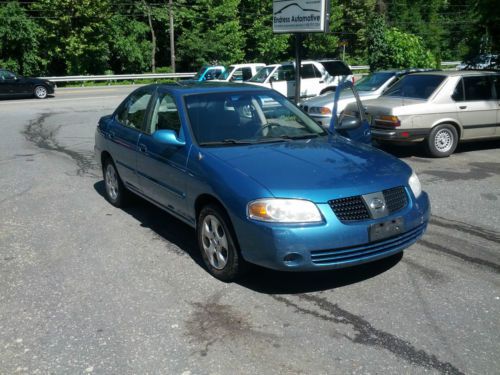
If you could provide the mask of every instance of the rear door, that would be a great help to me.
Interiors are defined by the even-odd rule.
[[[458,117],[463,127],[463,134],[462,139],[469,139],[481,137],[493,136],[496,130],[498,106],[498,100],[495,100],[492,76],[482,75],[480,76],[468,76],[462,78],[461,82],[459,82],[453,96],[457,106]],[[463,94],[460,98],[461,83],[463,86]]]
[[[336,90],[332,95],[334,95],[334,105],[332,113],[332,119],[330,125],[330,132],[334,133],[335,132],[345,137],[361,143],[371,144],[371,132],[370,125],[366,117],[364,108],[358,94],[351,81],[345,81],[338,86]],[[338,101],[342,93],[347,91],[346,95],[352,94],[356,99],[356,103],[355,110],[348,110],[341,111],[337,116]],[[355,120],[360,124],[356,127],[351,129],[342,129],[342,122]],[[352,108],[351,104],[348,108]]]
[[[175,97],[168,92],[159,92],[153,100],[151,115],[148,120],[145,133],[141,135],[138,146],[139,151],[138,158],[138,175],[140,185],[144,194],[166,209],[184,217],[188,217],[186,203],[187,173],[186,169],[189,147],[185,145],[181,146],[167,145],[155,139],[153,134],[158,130],[174,130],[178,139],[184,140],[184,134]]]
[[[145,120],[152,94],[153,88],[148,88],[140,89],[131,94],[122,104],[115,113],[107,132],[106,136],[110,142],[108,144],[109,151],[114,161],[120,176],[125,185],[131,189],[140,191],[139,182],[137,175],[137,164],[138,144],[145,127]]]
[[[300,84],[301,97],[307,97],[314,96],[318,95],[322,88],[323,88],[322,75],[316,67],[313,64],[308,63],[301,65],[301,72],[300,70],[301,78],[301,86]]]

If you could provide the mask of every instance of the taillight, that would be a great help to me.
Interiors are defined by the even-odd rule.
[[[402,124],[397,116],[386,115],[382,115],[375,118],[375,124],[378,125],[389,126],[398,127]]]

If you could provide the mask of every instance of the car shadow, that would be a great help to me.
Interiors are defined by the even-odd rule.
[[[182,252],[189,256],[199,265],[203,268],[205,267],[197,246],[196,234],[194,229],[163,210],[143,199],[131,193],[131,198],[129,204],[121,209],[125,212],[133,217],[139,222],[141,227],[147,228],[151,230],[157,235],[163,239],[177,246]],[[94,183],[94,190],[105,199],[105,189],[104,180]]]
[[[333,289],[357,283],[374,277],[394,267],[402,259],[402,252],[390,257],[370,263],[337,270],[310,272],[292,272],[276,271],[253,265],[249,265],[249,272],[234,283],[259,293],[270,294],[295,294]],[[207,272],[197,245],[195,230],[158,207],[137,196],[133,195],[130,204],[122,210],[135,218],[142,227],[148,228],[161,238],[175,245],[184,253],[189,256],[201,267]],[[105,199],[105,191],[104,180],[94,183],[95,191]]]
[[[378,144],[374,143],[374,146],[390,154],[399,158],[405,158],[413,156],[432,159],[431,157],[422,143],[401,145],[395,144]],[[459,143],[454,153],[455,154],[496,149],[500,148],[500,139],[494,139],[496,140],[473,141]]]

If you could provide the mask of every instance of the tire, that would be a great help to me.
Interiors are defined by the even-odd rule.
[[[457,146],[458,142],[458,135],[457,131],[455,127],[449,124],[442,124],[433,128],[431,132],[426,140],[427,149],[430,155],[434,157],[447,157],[452,154],[455,150]]]
[[[115,166],[113,162],[108,158],[103,165],[103,175],[105,187],[105,197],[110,203],[116,207],[124,207],[128,199],[128,192],[119,176]]]
[[[41,85],[34,87],[34,96],[39,99],[44,99],[46,98],[48,93],[46,87]]]
[[[197,233],[198,245],[205,265],[210,274],[220,280],[227,282],[233,281],[243,274],[245,263],[238,250],[230,224],[228,217],[220,207],[211,204],[202,208],[199,214],[197,224]]]

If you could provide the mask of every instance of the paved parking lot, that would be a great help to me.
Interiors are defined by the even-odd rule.
[[[114,374],[324,374],[357,373],[399,374],[403,373],[498,374],[500,345],[500,141],[463,145],[448,159],[428,159],[418,147],[387,149],[410,164],[418,173],[431,198],[433,214],[426,236],[400,256],[346,270],[301,274],[286,274],[255,268],[253,273],[238,283],[224,284],[211,277],[203,268],[196,247],[194,231],[157,208],[138,199],[125,210],[116,209],[104,200],[101,174],[93,159],[94,128],[99,117],[112,111],[132,88],[113,87],[59,90],[56,97],[45,100],[0,100],[0,355],[0,373],[72,374],[77,373]]]

